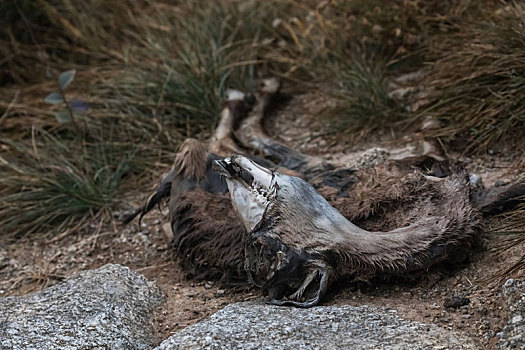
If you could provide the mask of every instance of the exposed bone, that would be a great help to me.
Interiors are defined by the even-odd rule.
[[[242,122],[239,128],[235,131],[235,135],[242,145],[247,148],[250,148],[278,160],[280,166],[289,169],[303,173],[310,171],[318,167],[323,168],[327,167],[322,158],[306,155],[296,150],[292,149],[268,136],[263,129],[262,122],[272,109],[278,96],[281,85],[279,81],[275,78],[272,78],[263,80],[263,86],[257,97],[257,104],[246,119]]]
[[[319,303],[326,292],[328,288],[329,284],[329,274],[325,271],[315,271],[314,274],[321,274],[319,286],[315,295],[313,298],[304,302],[293,300],[284,300],[272,299],[270,302],[271,304],[281,306],[293,306],[305,308],[313,307]],[[309,280],[310,276],[309,274],[304,282],[308,284],[305,287],[311,282]],[[294,293],[291,298],[296,294]]]
[[[233,131],[235,126],[249,111],[252,107],[254,102],[252,96],[247,96],[242,92],[238,90],[228,90],[227,95],[227,100],[221,112],[221,116],[217,127],[209,142],[209,150],[215,154],[224,155],[229,155],[233,153],[241,154],[243,152],[236,143],[233,138]]]
[[[308,179],[330,169],[344,167],[357,167],[362,166],[363,160],[368,157],[368,153],[372,153],[376,148],[368,150],[353,152],[349,154],[335,154],[325,157],[308,155],[291,148],[267,135],[263,127],[263,122],[276,107],[276,103],[279,99],[280,83],[276,78],[263,79],[263,86],[257,97],[257,103],[248,115],[240,124],[239,128],[235,130],[234,134],[244,148],[248,148],[278,161],[281,167],[294,170]],[[384,161],[388,159],[395,159],[400,160],[415,157],[431,157],[438,160],[444,160],[443,153],[439,144],[436,140],[426,139],[419,134],[415,137],[407,138],[403,146],[392,145],[378,161]]]

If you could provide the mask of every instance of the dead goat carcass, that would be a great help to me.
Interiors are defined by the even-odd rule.
[[[170,197],[170,218],[174,236],[173,245],[180,255],[183,268],[193,276],[204,278],[221,278],[232,283],[250,281],[263,288],[275,304],[288,304],[307,307],[317,304],[330,284],[339,279],[366,279],[377,272],[398,273],[425,268],[448,259],[467,256],[476,231],[477,217],[469,202],[469,182],[463,168],[437,163],[448,172],[440,171],[440,177],[418,170],[414,164],[387,163],[375,168],[343,172],[347,179],[353,179],[353,186],[340,186],[334,179],[334,170],[316,177],[312,182],[325,197],[321,196],[312,185],[297,177],[281,174],[273,169],[270,163],[239,156],[224,158],[209,153],[199,141],[189,139],[183,143],[175,161],[173,169],[139,213],[145,213],[163,197]],[[396,226],[402,227],[388,232],[368,232],[351,223],[348,218],[355,218],[369,227],[390,229]],[[378,189],[377,182],[385,178],[384,187]],[[341,210],[334,209],[327,199]]]
[[[221,154],[217,155],[197,140],[185,140],[175,158],[174,166],[148,201],[129,218],[146,213],[164,198],[169,197],[170,217],[174,237],[173,243],[185,271],[196,277],[221,279],[231,283],[252,283],[263,288],[274,304],[309,307],[317,304],[331,284],[339,280],[367,279],[378,273],[397,274],[421,270],[444,261],[462,261],[469,255],[479,224],[478,208],[472,206],[481,203],[486,208],[495,201],[472,201],[467,173],[461,166],[438,160],[430,154],[408,154],[403,159],[391,160],[361,169],[343,167],[326,162],[322,157],[305,155],[274,140],[265,133],[261,123],[275,99],[272,94],[277,94],[279,85],[270,80],[263,88],[252,111],[253,100],[235,93],[236,102],[227,102],[221,115],[221,129],[212,140],[210,147]],[[279,164],[254,156],[249,153],[268,156]],[[227,157],[228,150],[245,154]],[[475,198],[493,198],[488,195]]]

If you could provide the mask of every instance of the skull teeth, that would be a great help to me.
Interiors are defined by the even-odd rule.
[[[269,192],[259,184],[254,181],[252,184],[251,188],[251,192],[255,195],[258,200],[266,202],[268,200]],[[270,195],[274,193],[274,189],[270,190]]]

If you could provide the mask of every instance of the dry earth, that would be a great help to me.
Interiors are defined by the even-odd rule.
[[[118,221],[146,197],[145,190],[127,194],[122,200],[122,209],[114,214],[113,220],[93,218],[89,229],[67,232],[54,238],[42,234],[2,243],[0,247],[0,295],[23,295],[53,284],[77,271],[97,268],[107,263],[118,263],[129,267],[156,281],[168,296],[168,301],[158,311],[155,317],[159,343],[170,335],[188,325],[203,319],[230,303],[258,298],[259,290],[230,291],[210,281],[195,281],[184,274],[177,264],[178,256],[167,247],[168,229],[164,212],[154,211],[147,216],[140,226],[136,221],[124,228]],[[506,320],[506,311],[501,293],[501,286],[507,277],[525,279],[525,271],[519,271],[512,276],[494,278],[497,273],[519,259],[525,247],[519,245],[504,251],[493,251],[505,237],[487,233],[483,235],[486,247],[476,250],[469,265],[449,269],[442,267],[424,273],[410,280],[361,282],[338,286],[328,296],[325,305],[341,304],[386,306],[398,310],[400,315],[408,319],[438,324],[446,328],[460,331],[476,340],[485,348],[494,348]],[[318,95],[305,94],[297,97],[268,123],[268,132],[302,151],[319,154],[339,154],[382,144],[403,143],[402,135],[414,132],[406,129],[403,133],[396,131],[375,136],[374,141],[353,147],[343,139],[319,133],[321,122],[317,117],[331,104]],[[469,170],[482,176],[485,185],[508,181],[520,175],[514,170],[513,157],[508,153],[495,151],[481,158],[460,158],[468,163]],[[458,308],[445,308],[446,300],[455,297],[468,298],[469,303]],[[152,180],[151,189],[156,186]]]

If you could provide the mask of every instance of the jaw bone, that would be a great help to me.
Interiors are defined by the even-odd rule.
[[[318,195],[314,198],[297,198],[303,195],[312,195],[313,188],[298,178],[280,174],[258,165],[246,157],[236,155],[222,160],[214,161],[214,169],[222,175],[226,180],[231,197],[232,205],[240,216],[248,232],[248,236],[245,245],[245,268],[250,281],[268,291],[271,298],[270,303],[277,305],[290,305],[300,307],[310,307],[318,304],[328,288],[330,275],[322,263],[317,265],[314,259],[308,254],[300,254],[294,249],[290,249],[274,234],[260,235],[261,224],[266,220],[265,216],[271,209],[270,205],[283,201],[277,199],[279,192],[284,191],[284,196],[295,203],[300,212],[306,215],[311,219],[327,211],[323,206],[323,199]],[[294,292],[288,297],[282,294],[284,285],[293,288]],[[321,199],[321,208],[316,205],[309,209],[308,204],[316,203]],[[301,199],[309,203],[301,204]]]
[[[225,177],[232,201],[233,206],[240,216],[248,232],[251,232],[260,223],[267,208],[270,203],[271,199],[275,196],[276,190],[273,171],[260,166],[244,156],[236,155],[222,160],[216,160],[213,168]]]

